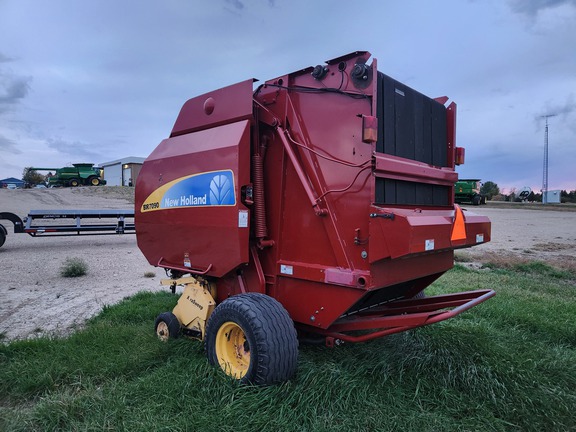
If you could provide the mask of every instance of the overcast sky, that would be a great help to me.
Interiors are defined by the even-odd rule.
[[[146,157],[170,131],[182,104],[191,97],[250,78],[269,79],[358,50],[369,50],[378,61],[379,70],[431,97],[447,95],[458,104],[457,145],[466,147],[466,164],[457,169],[461,177],[495,181],[501,188],[542,187],[544,136],[544,114],[558,114],[549,119],[549,189],[576,189],[576,0],[382,0],[378,1],[300,0],[49,0],[0,0],[0,178],[21,177],[24,166],[60,167],[77,162],[101,163],[128,156]]]

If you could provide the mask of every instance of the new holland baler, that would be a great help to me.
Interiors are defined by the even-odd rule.
[[[288,380],[296,371],[299,338],[320,340],[330,346],[343,342],[361,342],[448,319],[490,298],[495,292],[489,289],[448,295],[426,296],[423,290],[454,265],[454,250],[490,241],[490,220],[463,210],[454,204],[455,165],[463,162],[464,149],[455,146],[456,105],[444,97],[432,99],[378,71],[377,62],[368,52],[356,52],[274,79],[256,87],[252,79],[190,99],[183,105],[169,137],[161,142],[144,163],[136,185],[136,226],[138,245],[151,264],[166,269],[169,276],[163,284],[184,287],[174,311],[161,313],[156,321],[156,333],[163,341],[182,334],[203,340],[209,361],[242,382],[268,384]]]

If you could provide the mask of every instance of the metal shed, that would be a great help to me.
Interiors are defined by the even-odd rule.
[[[100,165],[104,170],[104,178],[109,186],[133,186],[135,183],[145,158],[131,156],[124,158],[102,163]]]
[[[545,203],[560,203],[561,201],[561,190],[548,190],[546,193],[545,200],[542,201]]]

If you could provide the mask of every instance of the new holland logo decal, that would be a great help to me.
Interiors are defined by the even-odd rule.
[[[167,183],[150,194],[141,207],[141,212],[179,208],[219,206],[232,206],[236,205],[235,189],[234,182],[234,176],[231,170],[218,171],[202,173],[180,178]]]

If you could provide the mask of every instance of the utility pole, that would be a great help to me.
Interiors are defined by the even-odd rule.
[[[547,205],[548,201],[547,199],[548,183],[548,118],[556,116],[558,114],[549,114],[540,117],[545,119],[546,122],[545,127],[544,154],[543,167],[543,174],[542,195],[542,203]]]

